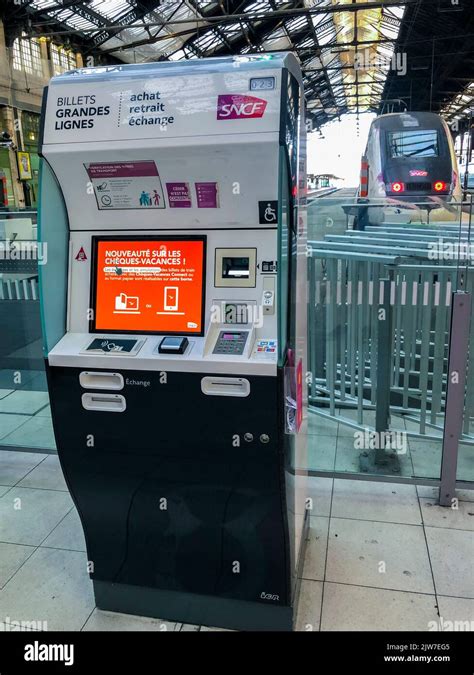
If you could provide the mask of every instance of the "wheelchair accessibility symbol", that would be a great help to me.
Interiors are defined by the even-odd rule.
[[[276,224],[278,221],[278,200],[269,200],[267,201],[259,201],[259,224]]]

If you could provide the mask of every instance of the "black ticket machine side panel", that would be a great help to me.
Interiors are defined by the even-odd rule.
[[[40,240],[48,245],[49,261],[40,271],[45,360],[58,456],[84,530],[91,579],[98,608],[176,621],[243,630],[292,630],[295,619],[308,516],[304,468],[306,464],[306,395],[302,386],[306,367],[305,234],[304,181],[305,173],[302,83],[298,64],[292,55],[276,54],[267,60],[212,59],[193,64],[154,64],[116,67],[112,72],[89,69],[53,78],[46,94],[42,120]],[[56,121],[74,117],[75,102],[86,92],[95,98],[94,109],[103,110],[78,131]],[[138,111],[136,102],[152,90],[159,98],[166,121],[156,127],[152,113]],[[286,139],[295,136],[292,153]],[[199,89],[199,104],[192,96]]]

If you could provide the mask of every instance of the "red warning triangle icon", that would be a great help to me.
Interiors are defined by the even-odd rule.
[[[81,247],[75,258],[78,261],[83,261],[87,260],[87,256],[85,252],[83,247]]]

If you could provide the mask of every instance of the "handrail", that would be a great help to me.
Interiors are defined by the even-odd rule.
[[[353,240],[357,240],[362,234],[362,237],[372,240],[392,240],[396,241],[401,238],[404,241],[413,239],[415,241],[433,241],[433,235],[428,232],[419,233],[401,232],[393,232],[389,230],[385,230],[378,232],[367,232],[367,227],[364,231],[354,230],[345,230],[343,235],[325,235],[325,238],[329,240],[334,237],[339,236],[343,236],[348,237]],[[444,238],[448,240],[451,239],[457,241],[460,239],[460,235],[453,231],[453,233],[444,233]],[[461,240],[469,240],[468,234],[463,232],[461,235]]]
[[[23,211],[19,210],[12,211],[6,210],[0,208],[0,216],[3,215],[14,215],[19,214],[23,215],[32,214],[37,215],[39,211],[35,210],[27,210]]]
[[[398,265],[401,259],[400,256],[366,254],[358,252],[344,252],[344,256],[346,259],[363,262],[370,262],[391,265]],[[341,251],[325,250],[311,247],[308,251],[310,257],[321,258],[341,258]]]
[[[404,248],[396,248],[393,246],[378,246],[374,244],[359,244],[351,242],[335,242],[321,241],[318,247],[324,251],[334,250],[345,254],[347,252],[360,252],[362,253],[372,251],[377,253],[390,255],[392,251],[394,255],[398,255],[404,257],[410,257],[427,258],[429,253],[428,249]]]

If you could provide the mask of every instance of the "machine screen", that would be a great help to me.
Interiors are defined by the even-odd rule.
[[[94,237],[92,275],[92,304],[93,310],[92,332],[149,333],[186,335],[187,334],[202,335],[204,327],[204,297],[206,237],[136,238],[132,237],[124,238]]]

